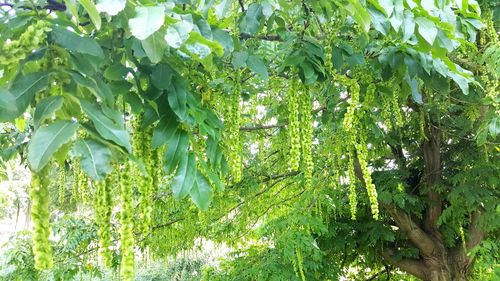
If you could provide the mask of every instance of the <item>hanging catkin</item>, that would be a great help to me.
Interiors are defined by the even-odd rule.
[[[34,224],[33,243],[33,248],[35,263],[35,268],[39,270],[49,269],[53,266],[51,245],[49,240],[50,232],[50,223],[49,200],[50,202],[49,192],[50,178],[48,174],[50,168],[47,166],[37,173],[33,172],[32,175],[30,187],[31,212],[31,218]]]

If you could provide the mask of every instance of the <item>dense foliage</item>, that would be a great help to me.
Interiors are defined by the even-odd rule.
[[[68,256],[69,261],[92,260],[92,267],[103,266],[119,273],[121,280],[134,280],[137,261],[158,260],[198,246],[204,238],[235,250],[222,264],[204,269],[205,280],[317,280],[399,278],[439,281],[498,278],[499,193],[500,111],[499,103],[500,43],[498,36],[500,5],[497,1],[455,0],[262,0],[258,1],[132,0],[33,0],[0,2],[0,143],[2,163],[18,161],[31,170],[30,192],[33,246],[14,247],[33,271],[13,271],[13,279],[34,280],[68,263],[57,258]],[[74,214],[68,222],[90,229],[73,242],[72,251],[61,253],[60,244],[71,237],[50,230],[50,224],[68,223],[60,214]],[[74,275],[53,278],[64,281],[93,270],[75,265]],[[34,257],[31,261],[26,249],[32,249]]]

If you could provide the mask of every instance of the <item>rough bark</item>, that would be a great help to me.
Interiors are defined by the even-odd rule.
[[[424,174],[426,186],[428,190],[427,195],[429,201],[425,216],[424,225],[425,230],[437,239],[437,240],[442,241],[442,236],[439,231],[437,224],[437,221],[442,212],[442,200],[440,195],[436,190],[436,185],[441,181],[441,154],[440,150],[441,146],[441,130],[430,123],[427,127],[426,132],[427,140],[424,141],[422,147],[425,166],[425,174]]]

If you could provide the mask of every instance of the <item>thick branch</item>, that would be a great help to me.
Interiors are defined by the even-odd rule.
[[[474,262],[474,257],[467,254],[484,239],[485,232],[479,227],[479,221],[482,215],[482,210],[478,210],[472,213],[471,222],[467,230],[465,249],[461,243],[457,245],[450,251],[450,255],[453,260],[455,265],[458,265],[461,270],[465,270],[470,271]]]
[[[383,204],[382,202],[379,202],[388,212],[391,216],[400,230],[404,232],[408,237],[413,244],[420,250],[422,254],[428,256],[432,254],[435,250],[436,246],[431,237],[426,233],[402,210],[392,205]],[[365,182],[363,176],[360,165],[356,157],[354,162],[355,166],[355,174],[358,179],[363,183]]]
[[[404,271],[411,274],[420,279],[425,280],[427,279],[427,273],[428,269],[421,261],[410,259],[403,259],[401,260],[394,258],[392,250],[387,249],[382,252],[383,257],[386,261]]]
[[[402,210],[394,206],[382,205],[387,209],[389,213],[396,223],[396,224],[408,237],[413,244],[420,250],[423,255],[427,256],[431,256],[436,251],[436,246],[432,238],[426,233]]]
[[[426,130],[427,140],[425,140],[422,147],[425,165],[425,179],[428,190],[427,196],[429,201],[429,205],[426,210],[424,225],[425,229],[440,241],[442,241],[442,236],[439,231],[437,224],[437,222],[442,212],[442,199],[439,193],[435,189],[436,185],[440,182],[441,176],[441,154],[440,150],[441,142],[441,130],[437,127],[434,126],[429,122]]]
[[[482,216],[482,214],[481,210],[476,210],[472,215],[471,222],[468,228],[467,233],[466,249],[469,251],[476,246],[483,240],[485,233],[483,229],[479,227],[479,222]]]

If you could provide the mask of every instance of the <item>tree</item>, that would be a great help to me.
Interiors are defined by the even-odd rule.
[[[94,205],[102,263],[111,267],[114,241],[109,225],[119,224],[121,271],[123,280],[133,280],[135,246],[158,253],[172,253],[193,245],[196,238],[203,237],[222,242],[257,242],[242,250],[246,254],[230,262],[238,276],[249,280],[334,279],[348,267],[381,269],[389,275],[393,267],[423,280],[466,280],[473,276],[475,260],[496,262],[498,225],[498,84],[500,47],[493,14],[498,12],[498,5],[489,1],[350,0],[342,1],[163,1],[88,0],[76,1],[1,2],[0,46],[0,121],[9,123],[2,126],[2,160],[18,157],[32,169],[31,193],[35,266],[39,269],[51,268],[53,261],[49,239],[50,193],[57,193],[61,203],[68,203]],[[278,263],[293,269],[280,277],[272,268]],[[188,196],[202,212],[178,201]],[[113,206],[120,205],[119,220],[114,217]],[[238,261],[252,267],[237,267]]]

